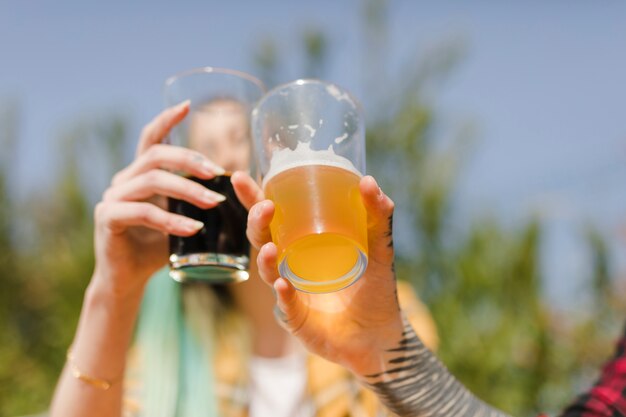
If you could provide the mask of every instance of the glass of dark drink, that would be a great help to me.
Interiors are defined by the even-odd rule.
[[[169,144],[195,149],[226,171],[209,180],[189,176],[183,172],[179,173],[226,197],[225,201],[210,209],[202,209],[190,203],[172,198],[167,199],[169,211],[204,222],[204,227],[195,235],[188,237],[169,235],[170,254],[169,258],[170,276],[180,282],[200,280],[216,284],[245,281],[248,277],[250,245],[246,237],[247,211],[236,197],[230,179],[230,174],[236,170],[247,171],[254,175],[255,171],[250,128],[250,113],[255,104],[264,94],[264,86],[258,79],[238,71],[209,67],[182,72],[167,79],[165,83],[165,100],[168,107],[190,99],[190,111],[186,118],[171,131]]]

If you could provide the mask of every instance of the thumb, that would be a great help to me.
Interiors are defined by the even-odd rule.
[[[309,311],[309,306],[301,299],[306,295],[298,293],[291,283],[287,280],[283,278],[278,278],[273,285],[277,298],[275,314],[283,326],[293,334],[297,335],[299,331],[303,326],[307,320]]]
[[[277,268],[277,247],[272,243],[266,243],[260,250],[257,259],[258,272],[262,280],[273,288],[276,296],[277,304],[274,313],[280,324],[290,332],[296,334],[304,324],[308,316],[308,308],[301,298],[307,295],[298,293],[290,282],[279,276]]]
[[[394,256],[393,249],[392,224],[393,222],[394,202],[384,193],[372,176],[366,176],[361,179],[360,186],[361,197],[367,212],[368,220],[368,250],[370,260],[386,265],[392,265]]]
[[[238,199],[248,211],[256,203],[260,202],[264,199],[262,191],[254,179],[244,172],[240,171],[236,171],[231,176],[231,182]]]

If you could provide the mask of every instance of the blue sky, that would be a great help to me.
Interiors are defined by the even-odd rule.
[[[510,222],[541,209],[548,227],[545,249],[548,295],[557,301],[574,299],[587,265],[577,226],[589,219],[597,223],[614,244],[617,269],[626,269],[624,240],[619,240],[618,229],[626,224],[626,81],[626,24],[626,3],[619,1],[488,2],[389,1],[388,72],[388,78],[400,76],[399,69],[416,61],[435,45],[451,40],[463,40],[466,56],[433,98],[446,126],[475,125],[477,142],[469,155],[457,203],[462,218],[487,209]],[[76,119],[117,111],[130,118],[134,135],[162,107],[161,90],[163,80],[174,72],[193,67],[211,65],[254,71],[251,54],[264,36],[272,36],[284,52],[280,82],[299,77],[298,37],[307,26],[325,30],[332,45],[327,78],[353,91],[366,107],[373,98],[372,90],[364,85],[362,65],[367,46],[363,40],[360,0],[303,2],[269,1],[204,1],[66,2],[0,0],[0,104],[16,99],[21,110],[19,148],[14,173],[19,189],[32,190],[37,179],[50,178],[63,153],[55,139]]]

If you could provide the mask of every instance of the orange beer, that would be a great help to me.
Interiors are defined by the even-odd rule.
[[[288,279],[300,290],[317,293],[336,291],[350,285],[361,275],[367,264],[367,226],[366,213],[359,191],[360,174],[335,164],[309,163],[289,167],[267,178],[264,182],[265,195],[275,203],[275,213],[270,226],[273,241],[277,246],[279,257],[278,261],[280,274]]]

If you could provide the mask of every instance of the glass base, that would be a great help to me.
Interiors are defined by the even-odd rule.
[[[206,282],[212,284],[234,283],[246,281],[249,277],[248,269],[249,265],[249,257],[244,255],[240,256],[210,253],[195,253],[180,256],[175,254],[170,255],[170,277],[179,282],[200,281]]]
[[[301,277],[294,273],[289,266],[288,257],[283,258],[278,267],[280,276],[284,277],[290,281],[296,289],[303,292],[320,294],[333,292],[341,290],[351,285],[359,279],[364,273],[368,263],[367,255],[358,249],[358,254],[356,262],[349,272],[338,278],[324,281],[312,281]]]

